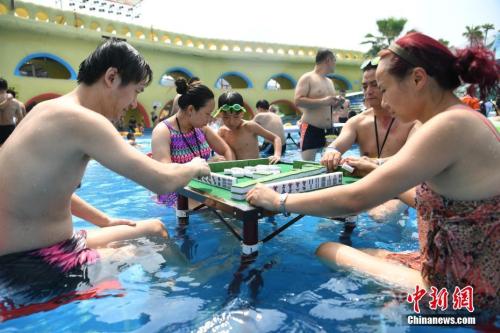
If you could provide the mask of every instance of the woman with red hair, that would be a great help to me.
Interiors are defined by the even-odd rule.
[[[411,291],[417,286],[446,288],[451,295],[455,288],[473,287],[474,304],[477,308],[500,312],[500,172],[494,172],[500,164],[500,135],[484,116],[463,104],[453,92],[462,82],[477,84],[483,96],[499,82],[499,68],[491,52],[481,47],[460,50],[455,54],[436,40],[421,33],[411,33],[401,38],[380,53],[381,59],[376,73],[377,81],[383,95],[382,104],[391,109],[395,116],[404,121],[420,120],[423,125],[391,159],[354,184],[301,194],[281,195],[266,187],[258,186],[247,194],[247,199],[251,204],[272,210],[322,216],[340,216],[356,213],[380,204],[416,186],[416,206],[419,225],[420,243],[423,258],[420,269],[413,269],[386,259],[386,252],[368,251],[364,252],[344,245],[331,242],[322,244],[317,250],[317,255],[328,264],[348,267]]]

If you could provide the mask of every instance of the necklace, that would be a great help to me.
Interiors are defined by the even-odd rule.
[[[375,115],[374,117],[374,121],[375,131],[377,150],[378,158],[380,158],[387,139],[390,132],[392,126],[395,120],[395,118],[392,118],[392,119],[386,133],[381,147],[379,145],[379,138],[378,134],[377,119]]]
[[[197,155],[190,145],[182,132],[180,124],[177,115],[176,117],[176,121],[179,131],[183,140],[187,146],[194,156],[197,156],[202,157],[202,155],[200,146],[195,129],[193,132],[195,139],[195,140],[199,154],[200,155]]]

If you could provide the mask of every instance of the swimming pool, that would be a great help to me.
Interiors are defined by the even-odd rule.
[[[96,296],[67,303],[63,301],[49,311],[38,312],[0,323],[0,332],[277,332],[429,332],[429,327],[406,326],[406,314],[412,313],[410,307],[404,303],[397,303],[390,288],[358,274],[342,270],[331,270],[317,260],[313,251],[324,241],[339,240],[344,226],[339,222],[313,217],[304,218],[263,246],[256,261],[243,271],[239,271],[241,246],[226,227],[208,212],[192,216],[188,228],[178,228],[173,210],[153,203],[149,191],[91,161],[77,194],[111,216],[137,219],[160,218],[167,226],[171,239],[166,246],[146,240],[127,242],[116,255],[95,266],[89,274],[89,283],[79,285],[78,290],[87,290],[102,285],[102,281],[115,281],[119,287],[108,289]],[[365,214],[359,215],[358,224],[350,238],[354,247],[377,247],[395,251],[417,249],[415,210],[410,210],[408,215],[403,215],[390,223],[376,223]],[[137,139],[142,151],[150,151],[150,134]],[[262,233],[269,233],[276,226],[270,221],[262,221],[259,227]],[[90,229],[94,226],[76,218],[75,229]],[[298,159],[299,153],[290,146],[285,158]],[[162,254],[173,251],[181,253],[174,256],[174,261]],[[453,331],[472,332],[472,329],[452,327]],[[451,328],[431,327],[432,331],[447,331]],[[286,219],[278,215],[275,222],[282,224]]]

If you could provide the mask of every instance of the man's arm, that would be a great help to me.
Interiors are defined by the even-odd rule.
[[[208,175],[210,171],[206,162],[198,157],[186,164],[162,163],[148,157],[126,143],[108,120],[99,114],[87,110],[77,114],[67,128],[76,144],[77,148],[106,167],[136,182],[156,193],[163,193],[175,191],[184,186],[194,177]]]
[[[342,154],[352,147],[352,145],[356,142],[357,136],[357,127],[360,119],[359,116],[355,116],[347,121],[342,129],[340,134],[327,148],[325,153],[322,157],[320,163],[326,166],[329,171],[333,171],[337,167],[341,160]]]
[[[99,227],[106,227],[120,225],[127,225],[134,226],[137,224],[131,220],[123,219],[113,219],[108,216],[103,212],[94,207],[82,199],[77,195],[73,194],[71,198],[71,211],[72,215],[76,216]]]
[[[295,92],[294,100],[295,104],[299,107],[305,107],[303,108],[313,107],[335,105],[337,100],[335,96],[329,96],[317,99],[308,97],[310,89],[310,80],[308,75],[303,75],[299,80],[296,87]]]

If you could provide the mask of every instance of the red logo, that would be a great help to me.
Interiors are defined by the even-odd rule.
[[[431,298],[431,300],[429,303],[429,307],[431,310],[435,310],[439,307],[441,311],[447,310],[448,306],[448,298],[449,294],[446,288],[442,288],[439,293],[437,288],[433,286],[431,286],[431,291],[429,294]]]
[[[419,313],[420,313],[420,309],[419,304],[420,299],[425,295],[427,291],[424,289],[420,289],[420,285],[416,285],[416,288],[414,293],[410,294],[408,294],[407,298],[407,302],[412,303],[413,303],[414,312]]]
[[[461,289],[459,287],[455,287],[455,289],[453,293],[453,309],[455,310],[459,310],[465,308],[470,312],[472,313],[474,311],[473,298],[473,289],[471,286],[467,286]]]
[[[407,295],[407,302],[413,304],[414,313],[420,313],[420,307],[419,302],[427,293],[431,299],[428,303],[431,310],[438,310],[445,311],[448,307],[448,301],[449,293],[446,288],[439,289],[433,286],[430,287],[430,292],[427,292],[426,289],[420,288],[420,286],[416,284],[415,292]],[[455,310],[467,309],[471,314],[474,310],[473,299],[473,286],[467,286],[463,288],[455,287],[452,297],[453,299],[452,309]]]

